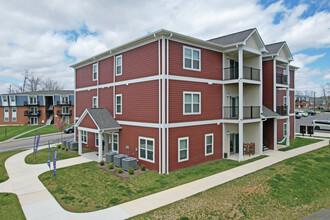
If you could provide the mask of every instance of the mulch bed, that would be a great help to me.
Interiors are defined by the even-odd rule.
[[[131,175],[127,172],[123,170],[123,172],[118,174],[117,169],[115,166],[113,169],[109,169],[108,166],[109,165],[105,163],[102,167],[100,164],[95,165],[100,168],[101,168],[106,171],[115,175],[123,179],[126,179],[134,177],[139,175],[140,174],[145,172],[148,171],[147,167],[145,171],[143,171],[141,170],[139,166],[137,170],[134,170],[134,174]]]

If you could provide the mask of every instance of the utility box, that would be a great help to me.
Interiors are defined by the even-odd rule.
[[[114,163],[114,156],[118,154],[117,152],[110,152],[104,155],[106,155],[106,162],[107,164],[112,163]]]
[[[75,151],[73,150],[78,149],[78,142],[74,141],[72,142],[70,142],[70,146],[69,147],[71,151]]]
[[[224,158],[227,158],[228,157],[226,152],[225,154],[224,152]]]
[[[314,135],[314,127],[312,126],[307,126],[307,133],[311,136],[313,133]]]
[[[300,125],[300,133],[304,136],[305,133],[306,135],[306,126],[304,125]]]
[[[122,161],[122,167],[124,171],[128,172],[130,166],[131,167],[135,170],[137,169],[137,159],[133,157],[126,157],[128,158],[123,158]]]
[[[75,141],[73,140],[67,140],[66,143],[65,147],[69,147],[70,148],[71,143]]]
[[[118,167],[122,167],[122,159],[126,158],[127,157],[129,156],[122,154],[116,154],[118,155],[114,155],[114,166],[118,168]]]
[[[62,146],[66,146],[66,144],[67,140],[62,140]]]

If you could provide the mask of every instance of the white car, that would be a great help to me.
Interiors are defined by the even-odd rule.
[[[330,119],[325,119],[327,120],[313,120],[313,125],[315,130],[330,130]]]

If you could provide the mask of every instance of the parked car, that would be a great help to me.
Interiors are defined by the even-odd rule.
[[[330,130],[330,119],[326,119],[328,120],[313,120],[313,125],[315,130]]]
[[[296,112],[295,114],[295,118],[298,119],[302,118],[301,117],[300,113]]]
[[[309,114],[305,111],[298,111],[298,112],[301,116],[302,117],[307,117],[308,115]]]
[[[73,133],[74,131],[74,126],[73,125],[68,128],[64,129],[64,133]]]
[[[313,110],[307,110],[308,115],[312,115],[310,116],[316,115],[316,112]]]

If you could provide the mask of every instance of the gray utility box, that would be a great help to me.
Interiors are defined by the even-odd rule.
[[[114,163],[114,156],[118,154],[117,152],[110,152],[104,155],[106,155],[106,162],[107,164],[112,163]]]
[[[76,147],[78,150],[78,142],[74,141],[72,142],[70,142],[70,147],[69,147],[71,151],[74,151]]]
[[[67,139],[66,144],[65,146],[70,148],[71,143],[75,141],[73,140],[68,140]]]
[[[67,140],[62,140],[62,146],[66,146]]]
[[[137,169],[137,159],[132,157],[126,157],[128,158],[123,158],[122,161],[122,167],[124,171],[128,172],[130,166],[131,167],[135,170]]]
[[[122,159],[127,157],[127,155],[121,154],[116,154],[118,155],[114,155],[114,166],[117,167],[122,167]]]

